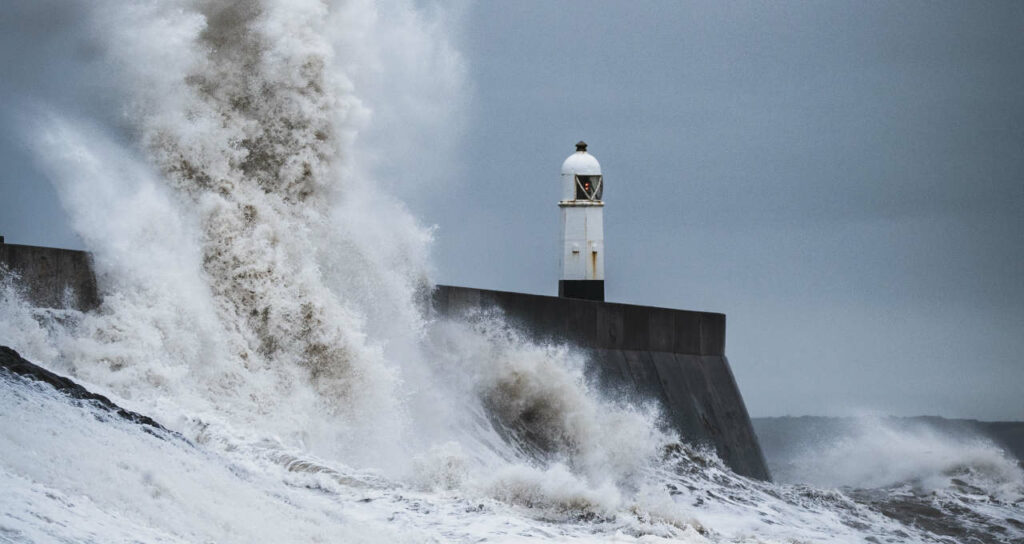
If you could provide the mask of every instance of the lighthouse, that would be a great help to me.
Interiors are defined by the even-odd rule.
[[[581,140],[576,146],[576,151],[564,161],[561,171],[562,197],[558,204],[561,212],[561,230],[562,250],[560,262],[561,272],[559,283],[559,296],[564,297],[600,301],[604,300],[603,194],[603,178],[600,165],[596,158],[587,152],[587,144]]]

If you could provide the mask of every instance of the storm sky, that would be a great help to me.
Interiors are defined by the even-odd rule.
[[[381,176],[427,176],[429,185],[400,195],[424,223],[437,225],[434,258],[438,283],[547,294],[557,293],[559,167],[581,138],[602,164],[605,177],[606,293],[612,301],[721,312],[728,315],[727,353],[752,416],[879,413],[1024,420],[1024,17],[1024,4],[1013,2],[800,2],[784,3],[521,1],[465,5],[445,20],[465,67],[466,95],[450,102],[461,120],[448,152],[430,154],[430,139],[415,140],[426,149],[387,151],[426,158],[381,170]],[[91,117],[116,117],[116,97],[82,91],[102,83],[95,53],[78,41],[74,9],[9,9],[0,21],[0,99],[7,106],[0,116],[0,231],[9,242],[82,248],[49,184],[19,141],[21,112],[8,107],[26,94]]]

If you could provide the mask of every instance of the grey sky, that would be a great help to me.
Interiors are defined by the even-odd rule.
[[[585,139],[605,170],[607,298],[617,301],[724,312],[729,320],[728,354],[752,415],[838,414],[865,411],[1024,420],[1024,127],[1024,4],[1012,2],[914,2],[780,3],[535,1],[480,2],[463,12],[456,40],[467,62],[473,98],[461,143],[439,191],[412,194],[409,207],[425,222],[439,225],[435,255],[440,283],[552,294],[557,290],[558,168],[578,139]],[[18,146],[13,130],[0,134],[0,232],[12,242],[78,246],[48,185]],[[32,94],[72,102],[75,95],[60,86],[70,73],[90,74],[88,48],[75,59],[18,50],[23,30],[2,36],[3,95]],[[62,51],[74,36],[48,31],[43,17],[37,46]],[[92,101],[80,107],[101,116],[109,105]],[[53,61],[29,67],[25,57]]]

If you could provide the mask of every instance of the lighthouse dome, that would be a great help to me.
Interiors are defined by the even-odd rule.
[[[600,165],[596,158],[587,152],[587,144],[582,141],[576,144],[577,151],[564,160],[561,170],[562,186],[562,202],[572,201],[580,203],[579,205],[601,202],[603,187],[603,178]]]
[[[600,165],[596,158],[587,152],[584,145],[582,150],[578,151],[569,156],[563,163],[561,171],[562,175],[601,175],[601,170]]]

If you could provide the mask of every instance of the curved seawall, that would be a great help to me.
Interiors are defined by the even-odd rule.
[[[723,314],[670,309],[439,285],[434,292],[433,307],[440,315],[456,317],[463,313],[490,308],[500,309],[513,324],[537,340],[571,344],[589,353],[589,371],[604,388],[636,401],[657,401],[662,407],[667,420],[688,441],[707,444],[738,474],[769,480],[767,466],[725,353],[725,318]],[[3,243],[0,237],[0,272],[17,274],[27,296],[36,306],[90,310],[99,304],[96,282],[88,252]]]

